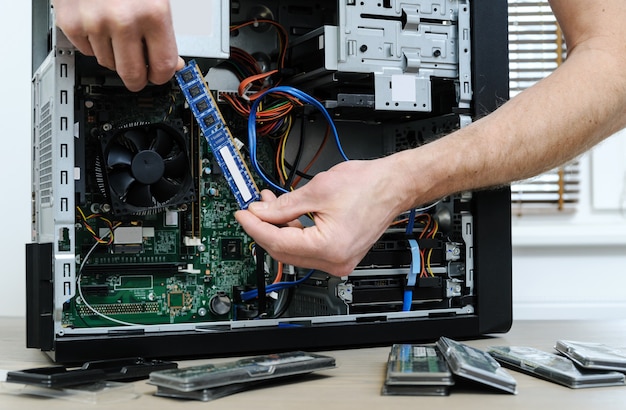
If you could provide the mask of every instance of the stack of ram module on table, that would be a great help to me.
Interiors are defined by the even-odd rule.
[[[475,385],[484,385],[496,390],[517,394],[517,385],[515,378],[506,370],[501,365],[572,388],[619,386],[625,385],[626,362],[626,350],[596,343],[557,341],[555,348],[559,354],[542,351],[531,347],[515,346],[493,346],[484,351],[442,336],[436,344],[428,345],[406,344],[396,344],[392,346],[388,360],[386,377],[382,390],[382,395],[424,395],[447,396],[457,380],[469,380]]]

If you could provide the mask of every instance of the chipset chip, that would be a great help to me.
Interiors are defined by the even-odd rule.
[[[168,294],[168,306],[171,308],[182,308],[183,306],[183,292],[172,292]]]
[[[243,243],[241,239],[237,238],[225,238],[221,240],[222,259],[227,260],[237,260],[242,259],[242,249]]]

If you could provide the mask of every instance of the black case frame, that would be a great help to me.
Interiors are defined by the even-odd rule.
[[[510,188],[474,192],[471,211],[474,217],[474,244],[476,311],[471,316],[433,317],[393,320],[379,320],[318,324],[308,327],[273,327],[247,328],[208,333],[189,331],[153,333],[115,331],[105,335],[71,336],[57,337],[54,333],[53,304],[52,244],[26,244],[27,347],[40,349],[48,354],[54,361],[67,363],[135,356],[150,358],[174,358],[219,356],[274,351],[331,349],[437,340],[441,335],[453,338],[469,338],[491,333],[507,332],[512,324],[512,269]],[[508,99],[508,27],[506,2],[471,1],[473,95],[471,115],[476,118],[486,115]],[[48,17],[44,2],[33,0],[33,67],[37,67],[48,53],[44,44],[49,44]]]

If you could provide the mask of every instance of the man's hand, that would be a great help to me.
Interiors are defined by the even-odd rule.
[[[387,158],[377,160],[344,162],[316,176],[305,186],[287,194],[276,197],[269,191],[262,191],[263,201],[250,204],[249,210],[236,212],[236,218],[249,235],[275,259],[304,268],[315,268],[339,276],[348,275],[399,213],[403,211],[402,198],[392,195],[409,181],[393,177],[394,164]],[[315,226],[302,227],[297,218],[308,213],[314,214]]]
[[[145,87],[148,83],[163,84],[171,79],[175,71],[185,66],[183,60],[178,56],[174,33],[170,8],[168,0],[53,0],[56,16],[56,23],[70,40],[83,54],[96,57],[99,64],[117,72],[129,90],[138,91]]]

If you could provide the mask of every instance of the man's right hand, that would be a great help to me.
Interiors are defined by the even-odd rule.
[[[95,56],[99,64],[117,72],[128,89],[132,91],[139,91],[149,83],[162,84],[171,79],[176,70],[183,68],[184,62],[178,55],[172,21],[169,0],[53,0],[57,25],[74,45],[85,55]]]

